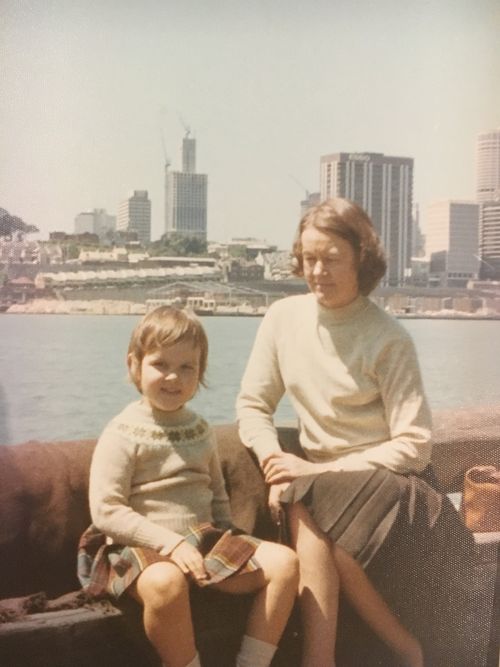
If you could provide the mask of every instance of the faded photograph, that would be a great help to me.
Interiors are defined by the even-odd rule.
[[[3,0],[1,26],[0,177],[0,663],[6,667],[143,666],[196,667],[499,667],[500,429],[500,11],[496,0],[371,1],[154,0],[95,3],[81,0]]]

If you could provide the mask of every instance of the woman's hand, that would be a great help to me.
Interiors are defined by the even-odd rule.
[[[292,454],[282,452],[270,455],[263,461],[262,468],[266,483],[271,484],[278,484],[284,482],[289,482],[301,476],[318,473],[319,471],[319,466]]]
[[[271,516],[274,522],[279,525],[281,518],[282,509],[280,503],[280,498],[282,494],[286,489],[289,485],[289,481],[284,483],[271,485],[269,489],[268,503],[270,510]]]
[[[170,554],[169,557],[181,570],[185,575],[192,575],[194,579],[201,581],[206,580],[208,576],[204,565],[203,558],[199,551],[193,546],[184,540],[177,545]]]

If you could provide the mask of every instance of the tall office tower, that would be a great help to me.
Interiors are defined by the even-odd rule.
[[[357,203],[368,213],[381,239],[387,255],[388,269],[383,284],[396,286],[402,285],[409,274],[411,265],[413,162],[412,158],[386,156],[379,153],[336,153],[320,157],[320,191],[322,200],[332,197],[344,197]]]
[[[480,243],[479,241],[481,262],[480,269],[480,278],[484,280],[495,280],[500,281],[500,198],[496,201],[489,201],[481,204],[480,225]]]
[[[477,157],[476,164],[477,168],[476,199],[479,202],[492,201],[500,198],[500,127],[499,129],[482,133],[478,136],[477,145]]]
[[[80,234],[87,232],[97,234],[99,237],[100,241],[105,241],[107,237],[108,232],[111,233],[116,229],[116,216],[109,215],[106,210],[101,208],[102,209],[93,209],[93,211],[86,211],[79,214],[75,217],[74,225],[75,233]]]
[[[183,171],[170,171],[168,161],[165,166],[165,231],[167,235],[175,233],[191,236],[196,236],[206,240],[207,236],[207,174],[196,174],[196,142],[194,138],[189,137],[189,130],[183,139],[182,152]]]
[[[480,274],[481,279],[487,279],[500,280],[500,129],[482,133],[478,136],[477,145],[477,158],[476,162],[477,170],[476,199],[481,204],[480,213],[480,255],[481,259]]]
[[[117,230],[127,232],[135,232],[139,241],[144,244],[151,243],[151,202],[148,197],[148,192],[145,190],[134,190],[132,195],[127,199],[121,202],[118,209]]]
[[[420,225],[420,210],[418,204],[414,204],[412,211],[412,235],[411,254],[412,258],[423,257],[425,254],[425,237],[422,232]]]
[[[434,285],[456,287],[464,287],[469,280],[477,277],[479,269],[479,204],[468,201],[445,200],[431,203],[427,208],[426,241],[426,247],[427,253],[430,257],[430,269],[429,282]]]
[[[182,172],[187,173],[195,173],[196,169],[196,140],[189,136],[189,130],[183,138],[182,151]]]

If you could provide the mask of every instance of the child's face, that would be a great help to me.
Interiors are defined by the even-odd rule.
[[[173,412],[179,409],[195,395],[199,382],[199,372],[200,352],[191,341],[180,341],[170,346],[157,349],[146,354],[143,359],[139,370],[141,391],[144,397],[152,407],[165,412]],[[129,364],[133,365],[134,360],[129,358]]]

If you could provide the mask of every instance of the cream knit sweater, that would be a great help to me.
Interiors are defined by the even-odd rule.
[[[167,554],[183,539],[182,533],[191,525],[208,521],[225,528],[230,525],[230,509],[213,433],[207,423],[198,415],[186,408],[171,414],[160,412],[150,407],[143,399],[129,405],[107,425],[97,443],[91,464],[89,494],[91,514],[94,525],[106,535],[110,541],[125,545],[149,547]]]
[[[333,470],[358,470],[383,466],[400,473],[423,470],[430,460],[431,419],[423,388],[414,346],[406,330],[395,320],[366,297],[360,296],[348,306],[337,309],[327,309],[318,304],[313,294],[284,298],[271,306],[260,327],[245,371],[237,404],[240,435],[245,445],[252,448],[261,461],[271,453],[280,451],[272,415],[286,390],[298,417],[301,444],[309,461],[320,463],[330,462]]]

